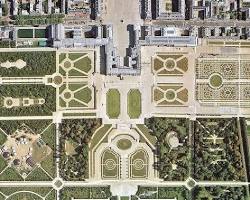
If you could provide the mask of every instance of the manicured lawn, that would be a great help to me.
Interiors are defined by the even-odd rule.
[[[128,114],[131,119],[135,119],[140,117],[141,113],[141,94],[139,90],[137,89],[131,89],[128,94],[127,99],[128,97],[127,101],[128,105],[127,110],[128,108]]]
[[[95,132],[91,140],[91,142],[90,149],[94,148],[105,135],[111,127],[113,125],[107,124],[103,125],[99,130],[96,131],[98,132]]]
[[[19,29],[17,35],[18,33],[18,38],[33,38],[33,29]]]
[[[82,56],[86,55],[86,53],[69,53],[68,55],[69,59],[71,59],[73,61],[80,58],[80,57],[84,57]]]
[[[35,29],[35,38],[46,38],[46,29]]]
[[[107,92],[106,97],[106,110],[107,114],[109,117],[109,118],[113,119],[117,119],[119,117],[120,113],[120,94],[118,90],[116,89],[111,89]]]
[[[52,179],[39,167],[36,168],[29,174],[25,180],[28,181],[49,181]]]
[[[119,168],[118,170],[119,164],[119,158],[116,154],[116,153],[111,150],[106,150],[105,153],[102,154],[102,178],[106,179],[110,179],[110,178],[114,179],[118,178],[119,174]]]
[[[89,103],[91,101],[92,97],[92,93],[91,88],[90,90],[87,86],[86,88],[84,88],[75,93],[74,96],[75,98],[85,103]]]
[[[2,156],[1,154],[0,157],[0,172],[1,172],[6,168],[8,164],[7,165],[7,161],[5,161],[5,160]]]
[[[217,88],[221,86],[223,82],[222,77],[216,74],[215,74],[211,76],[210,81],[211,86]]]
[[[144,134],[144,138],[145,136],[154,146],[156,144],[157,140],[157,138],[156,137],[151,135],[150,132],[150,131],[146,126],[142,124],[138,124],[137,126],[140,131]]]
[[[3,172],[1,173],[0,177],[0,181],[23,181],[23,178],[21,176],[14,168],[10,167],[8,168]]]
[[[130,140],[126,139],[120,139],[117,143],[117,147],[122,150],[126,150],[130,148],[132,146],[132,142]]]
[[[28,191],[33,192],[42,196],[46,196],[51,190],[53,188],[47,187],[1,187],[0,189],[0,193],[1,192],[6,195],[8,196],[11,195],[16,192],[24,191]]]
[[[5,142],[7,138],[6,134],[0,129],[0,145],[3,145]]]
[[[91,70],[92,65],[91,64],[91,59],[89,57],[86,57],[82,58],[74,63],[74,67],[75,67],[84,72],[87,73]]]

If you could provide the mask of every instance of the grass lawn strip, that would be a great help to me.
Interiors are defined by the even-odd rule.
[[[117,119],[119,117],[120,113],[120,94],[118,90],[116,89],[111,89],[107,92],[106,97],[106,107],[107,111],[106,109],[107,114],[109,117],[109,118],[113,119]]]
[[[128,94],[128,109],[127,107],[128,111],[128,114],[131,119],[135,119],[140,117],[142,108],[141,107],[141,94],[139,90],[137,89],[131,89]]]

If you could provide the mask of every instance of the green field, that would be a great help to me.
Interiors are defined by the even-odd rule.
[[[128,111],[128,114],[131,119],[135,119],[140,117],[142,108],[141,103],[141,94],[139,90],[137,89],[131,89],[128,94],[128,109],[127,107]]]
[[[18,34],[17,32],[18,38],[33,38],[33,29],[18,29]]]
[[[113,119],[117,119],[119,117],[120,113],[120,94],[118,90],[116,89],[109,89],[109,90],[106,95],[106,111],[109,118]]]

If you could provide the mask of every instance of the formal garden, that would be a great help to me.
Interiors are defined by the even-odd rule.
[[[121,106],[120,103],[121,99],[120,101],[120,93],[118,89],[109,89],[106,94],[106,110],[107,116],[111,119],[117,119],[119,117],[120,113]]]
[[[56,198],[56,192],[53,188],[49,187],[37,187],[33,186],[35,187],[0,187],[0,200],[25,200],[55,200]]]
[[[0,85],[0,116],[33,116],[52,115],[52,113],[56,111],[56,89],[51,86],[42,85],[38,84],[13,84],[9,85]],[[5,101],[6,97],[13,98],[6,102]],[[38,102],[39,99],[44,102]]]
[[[59,92],[59,103],[60,107],[65,108],[85,108],[94,107],[94,93],[95,89],[91,86],[85,83],[86,84],[71,84],[67,82],[60,87]]]
[[[246,181],[246,173],[244,157],[242,145],[242,137],[240,134],[240,128],[236,118],[225,119],[219,118],[221,119],[199,119],[195,122],[194,135],[194,177],[196,180],[217,181]]]
[[[182,106],[186,104],[188,100],[188,90],[181,84],[159,84],[153,88],[153,99],[156,106],[164,106],[162,107],[169,106]]]
[[[0,121],[0,143],[1,147],[0,164],[0,180],[3,181],[52,181],[56,176],[55,160],[56,144],[56,129],[55,124],[53,124],[51,120],[19,120],[17,121]]]
[[[114,180],[115,179],[119,179],[120,175],[120,155],[117,153],[111,150],[107,149],[102,153],[101,164],[102,175],[102,179],[110,179]]]
[[[61,122],[60,128],[60,136],[61,134],[60,141],[60,173],[61,177],[65,180],[86,180],[89,176],[89,171],[88,167],[89,163],[89,156],[88,158],[89,147],[88,147],[91,138],[96,129],[101,126],[101,119],[66,119]]]
[[[186,55],[176,54],[168,54],[166,53],[160,54],[161,53],[157,54],[152,58],[152,69],[153,73],[159,76],[182,76],[188,69],[188,58],[184,56]]]
[[[156,143],[158,160],[155,164],[156,169],[159,171],[159,177],[167,181],[175,180],[176,181],[185,181],[189,176],[189,164],[190,160],[189,143],[189,120],[182,118],[159,118],[153,117],[155,118],[150,118],[145,120],[145,124],[149,129],[151,134],[157,138],[157,145]]]
[[[91,52],[89,53],[79,53],[75,52],[73,53],[60,53],[59,56],[59,63],[60,71],[59,71],[62,75],[72,77],[79,76],[83,77],[82,76],[86,77],[91,73],[94,71],[93,62],[94,64],[93,57],[93,56]]]
[[[148,177],[148,167],[149,159],[148,154],[145,150],[141,149],[138,149],[131,155],[130,160],[130,178],[133,179],[144,179]]]
[[[5,77],[39,77],[52,74],[55,73],[56,69],[56,52],[54,51],[20,51],[18,52],[1,52],[0,55],[0,76]],[[18,60],[25,62],[25,65],[21,68],[19,70],[18,66],[9,68],[3,67],[4,66],[8,64],[8,62],[15,62],[20,61]]]

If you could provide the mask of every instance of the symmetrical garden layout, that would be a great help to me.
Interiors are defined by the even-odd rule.
[[[141,47],[141,75],[136,77],[114,77],[101,74],[100,49],[61,50],[51,49],[0,49],[0,200],[14,200],[99,199],[135,200],[142,199],[193,200],[249,200],[250,156],[250,73],[250,58],[249,49],[239,49],[237,54],[224,53],[219,47],[213,47],[206,45],[195,48],[150,47]]]

